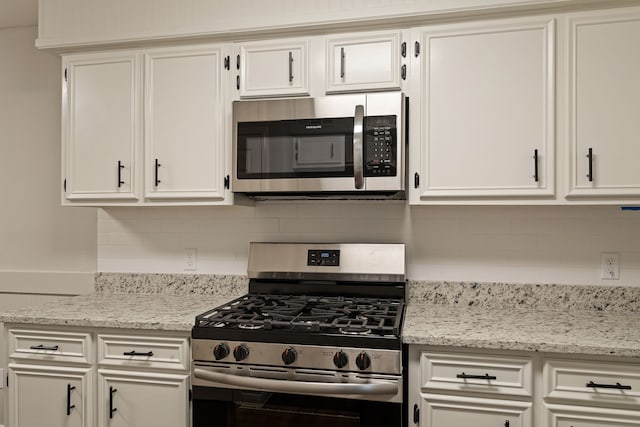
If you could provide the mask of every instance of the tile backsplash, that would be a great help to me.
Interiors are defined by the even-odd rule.
[[[401,201],[336,201],[328,202],[258,202],[256,206],[107,208],[98,211],[98,272],[140,272],[218,274],[246,274],[247,248],[250,241],[366,242],[387,243],[403,242],[407,244],[408,277],[413,280],[615,285],[640,286],[640,212],[622,211],[616,206],[449,206],[410,207]],[[600,257],[603,252],[620,253],[620,281],[602,280],[600,276]],[[185,271],[185,248],[197,249],[196,271]]]

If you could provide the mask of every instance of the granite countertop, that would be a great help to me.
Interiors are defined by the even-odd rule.
[[[60,298],[48,303],[0,314],[0,322],[9,323],[23,323],[43,325],[117,328],[174,331],[190,331],[195,321],[195,316],[227,302],[233,298],[229,296],[141,294],[98,292],[70,298]]]
[[[459,283],[415,284],[411,286],[403,329],[403,342],[410,344],[508,350],[594,355],[611,355],[631,357],[640,357],[640,311],[637,306],[640,299],[640,288],[621,287],[609,289],[602,287],[541,286]]]
[[[410,282],[402,338],[408,344],[592,355],[612,355],[640,358],[640,287],[599,287],[556,285],[487,284],[468,282]],[[47,304],[0,314],[0,322],[62,326],[98,327],[176,331],[190,331],[197,315],[247,293],[247,279],[240,276],[217,276],[97,273],[95,293],[69,298],[61,298]]]
[[[596,355],[611,355],[633,357],[640,357],[640,315],[636,313],[549,309],[478,307],[413,303],[407,305],[405,321],[403,329],[403,342],[410,344],[418,344],[474,348]]]

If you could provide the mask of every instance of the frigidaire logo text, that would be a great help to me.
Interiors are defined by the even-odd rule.
[[[321,129],[322,127],[322,125],[306,125],[306,129]]]

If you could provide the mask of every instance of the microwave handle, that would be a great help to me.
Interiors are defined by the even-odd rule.
[[[364,118],[364,105],[356,105],[355,109],[353,139],[353,157],[354,167],[355,189],[364,189],[364,176],[363,153]]]

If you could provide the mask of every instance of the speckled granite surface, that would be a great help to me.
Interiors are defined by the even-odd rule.
[[[405,343],[459,347],[640,357],[640,288],[551,285],[529,285],[462,282],[414,282],[409,283],[407,310],[403,330],[403,339]],[[0,314],[0,322],[72,326],[190,331],[196,315],[246,293],[248,281],[245,276],[167,274],[97,273],[96,278],[96,293],[60,300],[45,305]]]
[[[489,283],[467,282],[427,282],[409,281],[408,300],[416,303],[433,304],[449,304],[465,306],[490,307],[555,308],[573,310],[615,311],[631,311],[640,312],[640,287],[604,286],[552,285]]]
[[[248,281],[247,276],[229,275],[168,274],[144,273],[96,273],[95,280],[96,292],[134,293],[142,294],[190,295],[238,296],[247,293]]]
[[[46,325],[117,328],[175,331],[189,331],[194,324],[195,316],[230,300],[231,296],[197,295],[169,295],[97,292],[92,294],[62,299],[42,305],[0,314],[0,322],[11,323],[24,323]]]
[[[562,353],[640,357],[640,288],[551,285],[530,285],[442,282],[410,282],[409,287],[406,316],[403,331],[403,342],[411,344]]]

